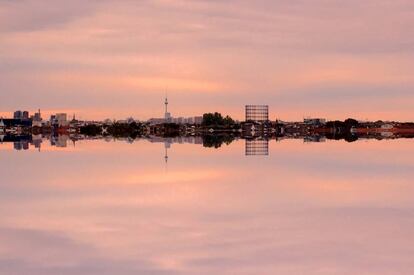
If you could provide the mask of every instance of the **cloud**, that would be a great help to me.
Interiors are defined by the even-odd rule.
[[[128,115],[148,117],[160,115],[156,107],[138,103],[134,112],[130,102],[139,102],[144,98],[155,105],[167,88],[181,115],[194,115],[195,110],[204,110],[216,106],[240,118],[242,112],[235,109],[251,101],[266,101],[276,107],[279,98],[293,97],[305,102],[312,94],[313,100],[328,104],[339,98],[369,98],[378,89],[378,103],[390,96],[385,90],[401,95],[414,88],[412,73],[414,56],[414,37],[410,34],[414,26],[414,3],[405,0],[391,1],[327,1],[323,0],[309,1],[251,1],[241,0],[219,1],[171,1],[167,0],[139,1],[24,1],[0,1],[0,92],[7,94],[0,107],[9,112],[17,108],[37,109],[40,104],[44,110],[49,105],[69,109],[81,109],[86,114],[88,109],[108,109],[108,116],[122,117]],[[357,111],[359,117],[375,110],[372,106]],[[399,114],[401,119],[409,119],[407,109]],[[311,113],[319,112],[316,106],[306,109]],[[101,114],[90,113],[90,118],[102,118]],[[344,115],[332,109],[334,115]],[[385,110],[391,112],[391,105]],[[347,87],[352,88],[347,95]],[[288,102],[291,108],[296,105]]]
[[[10,32],[27,32],[57,28],[58,28],[79,18],[90,15],[99,3],[99,1],[83,1],[77,0],[71,1],[57,0],[53,1],[47,0],[42,2],[30,0],[18,0],[14,1],[2,0],[0,3],[0,31],[5,33]]]
[[[31,274],[36,275],[69,274],[112,274],[116,273],[121,274],[174,274],[174,272],[165,270],[155,265],[145,261],[136,260],[132,261],[119,261],[113,258],[110,253],[103,255],[98,250],[91,246],[84,244],[80,244],[61,233],[57,232],[20,228],[14,228],[0,227],[0,237],[2,244],[2,248],[0,251],[0,273],[9,274]]]

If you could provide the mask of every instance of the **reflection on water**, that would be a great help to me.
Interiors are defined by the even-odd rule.
[[[262,139],[246,139],[245,142],[245,154],[246,156],[263,155],[268,155],[269,148],[268,150],[269,142],[269,140],[260,138]]]
[[[0,209],[2,216],[0,223],[0,274],[89,274],[412,274],[414,270],[412,258],[414,251],[414,187],[412,181],[414,177],[414,145],[411,139],[367,140],[352,142],[327,140],[321,143],[290,139],[279,142],[274,139],[235,139],[231,143],[222,138],[162,138],[158,137],[135,139],[74,139],[70,137],[31,137],[12,140],[4,139],[0,147],[0,189]],[[266,157],[248,157],[244,155],[261,154]],[[223,145],[215,149],[221,140]],[[168,170],[165,162],[168,157]]]
[[[349,142],[354,142],[360,140],[383,140],[406,139],[412,139],[414,136],[411,132],[385,135],[382,133],[372,133],[355,135],[349,132],[349,136],[343,134],[337,135],[330,133],[302,133],[295,131],[291,133],[268,134],[264,133],[256,135],[246,135],[240,132],[220,133],[195,135],[161,136],[157,135],[139,136],[132,137],[128,136],[122,137],[116,137],[108,135],[104,136],[99,135],[95,136],[90,136],[78,134],[51,134],[43,136],[42,134],[34,135],[35,134],[17,135],[0,135],[0,144],[5,143],[14,143],[14,150],[28,150],[30,144],[40,151],[41,146],[44,141],[49,141],[51,146],[65,148],[70,141],[75,148],[77,142],[84,140],[104,140],[108,142],[113,141],[124,141],[131,143],[141,140],[146,140],[152,143],[164,143],[165,149],[165,160],[168,161],[168,150],[173,143],[183,144],[184,143],[198,144],[211,148],[219,148],[224,144],[228,145],[237,140],[242,139],[245,141],[245,156],[267,156],[269,153],[269,141],[272,140],[280,141],[294,139],[299,139],[306,143],[313,142],[319,143],[324,142],[328,139],[333,140],[345,140]]]

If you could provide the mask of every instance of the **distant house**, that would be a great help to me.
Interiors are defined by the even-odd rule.
[[[194,124],[201,125],[203,121],[203,117],[201,116],[195,116],[194,119]]]
[[[167,121],[163,118],[152,118],[147,121],[151,124],[149,125],[156,125],[165,123]]]
[[[50,119],[50,123],[54,126],[63,127],[69,126],[69,121],[67,119],[67,114],[65,113],[58,113],[54,115],[51,115]]]
[[[304,124],[309,125],[322,125],[326,123],[326,119],[320,118],[305,118],[304,120]]]
[[[3,127],[5,128],[18,127],[24,127],[24,128],[28,127],[32,127],[32,121],[28,119],[2,119],[2,121],[4,125]]]
[[[388,123],[386,124],[381,125],[381,129],[388,130],[395,128],[394,127],[394,125]]]

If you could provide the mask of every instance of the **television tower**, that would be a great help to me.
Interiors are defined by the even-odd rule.
[[[171,115],[168,111],[168,99],[166,94],[164,105],[165,103],[165,113],[164,118],[166,123],[167,121],[167,123],[171,121]]]

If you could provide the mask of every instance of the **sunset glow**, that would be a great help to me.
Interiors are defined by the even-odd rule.
[[[76,113],[85,119],[124,118],[130,116],[143,119],[162,116],[162,99],[167,91],[171,102],[171,112],[184,116],[199,115],[214,108],[238,118],[243,118],[243,104],[267,102],[271,107],[271,117],[286,119],[300,119],[304,116],[320,116],[343,119],[351,114],[360,119],[388,118],[398,120],[414,120],[410,112],[413,102],[414,39],[411,32],[414,27],[414,3],[405,0],[333,1],[247,1],[241,0],[221,1],[110,1],[41,1],[0,1],[0,89],[3,95],[0,106],[2,116],[20,108],[36,111],[39,107],[47,114],[56,109]]]

